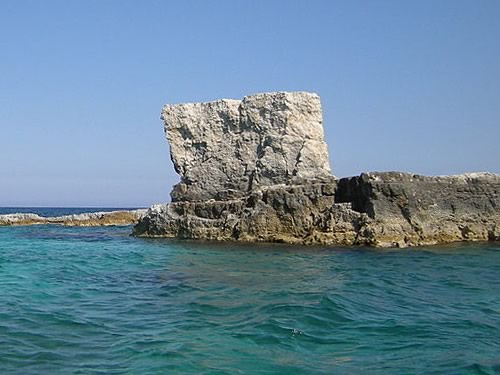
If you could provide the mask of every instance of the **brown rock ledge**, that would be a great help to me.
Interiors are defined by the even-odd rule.
[[[45,217],[32,213],[20,213],[0,215],[0,226],[12,226],[46,224],[55,224],[67,226],[120,226],[136,224],[142,216],[147,212],[144,208],[137,210],[130,210],[103,212],[84,213],[73,215],[67,215],[55,217]]]
[[[440,177],[429,177],[397,172],[363,174],[359,176],[337,180],[308,182],[298,184],[269,187],[253,191],[243,198],[222,201],[180,202],[153,206],[133,229],[136,236],[232,241],[259,241],[298,244],[357,245],[380,247],[401,247],[438,244],[459,241],[475,241],[500,240],[500,176],[491,174],[474,174]]]

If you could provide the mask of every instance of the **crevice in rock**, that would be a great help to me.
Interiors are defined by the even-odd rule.
[[[362,213],[366,213],[371,218],[375,218],[375,214],[372,199],[373,201],[374,197],[372,186],[362,174],[361,176],[339,179],[337,185],[334,197],[335,203],[351,203],[353,210]]]
[[[292,176],[297,176],[298,170],[298,165],[301,161],[302,156],[302,152],[305,146],[306,142],[307,141],[303,141],[300,147],[295,160],[295,164],[292,172]]]

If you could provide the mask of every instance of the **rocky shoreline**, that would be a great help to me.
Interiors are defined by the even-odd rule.
[[[475,173],[452,176],[431,177],[399,172],[373,172],[354,177],[337,179],[330,173],[327,148],[324,140],[320,100],[316,94],[302,92],[294,93],[280,92],[252,95],[240,100],[223,100],[207,103],[168,105],[163,108],[162,117],[174,167],[182,179],[171,192],[172,203],[152,206],[135,226],[133,234],[137,236],[232,241],[260,241],[299,244],[362,245],[378,247],[403,247],[463,241],[500,240],[500,175],[488,173]]]
[[[173,202],[169,204],[153,206],[134,228],[134,234],[140,236],[228,241],[265,242],[279,242],[292,244],[357,245],[380,247],[402,247],[428,245],[461,241],[477,241],[500,240],[500,221],[499,206],[500,176],[486,173],[438,177],[429,177],[397,172],[366,173],[360,176],[328,181],[271,187],[254,191],[244,198],[223,201],[189,202]]]
[[[0,226],[13,226],[30,225],[53,224],[68,226],[123,226],[136,224],[145,213],[148,210],[142,209],[136,210],[126,210],[103,212],[97,212],[51,217],[46,217],[31,213],[17,213],[0,215]]]

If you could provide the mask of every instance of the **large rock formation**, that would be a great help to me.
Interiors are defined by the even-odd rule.
[[[256,188],[286,183],[296,178],[316,179],[330,176],[327,147],[324,141],[321,106],[318,95],[304,92],[290,93],[261,94],[245,97],[242,101],[234,100],[219,100],[214,102],[173,105],[166,105],[163,109],[161,116],[165,124],[165,131],[170,145],[171,157],[176,171],[181,177],[181,182],[175,186],[171,194],[172,201],[202,201],[210,199],[221,200],[243,196]]]
[[[467,240],[500,240],[500,176],[486,173],[441,177],[428,177],[396,172],[370,173],[355,177],[336,180],[330,173],[326,146],[324,142],[319,96],[308,93],[272,93],[249,96],[240,101],[228,100],[197,104],[166,105],[162,115],[175,169],[181,176],[181,181],[172,191],[172,203],[153,206],[134,228],[134,235],[143,236],[222,240],[263,241],[310,244],[364,245],[377,246],[408,246]]]

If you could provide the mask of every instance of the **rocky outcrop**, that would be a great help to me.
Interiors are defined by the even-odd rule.
[[[336,185],[335,180],[310,183],[303,180],[301,184],[275,186],[256,189],[243,198],[222,201],[212,200],[201,202],[174,202],[164,205],[158,205],[151,207],[146,215],[134,228],[134,234],[144,236],[223,240],[258,241],[296,243],[334,243],[351,244],[355,235],[355,230],[360,214],[351,210],[348,204],[334,204]],[[330,229],[338,223],[335,232]]]
[[[224,100],[209,103],[170,105],[164,107],[162,115],[175,169],[181,175],[181,182],[174,187],[170,204],[152,206],[134,228],[134,234],[140,236],[219,240],[260,241],[306,244],[357,245],[400,247],[468,240],[500,240],[500,176],[486,173],[438,177],[429,177],[397,172],[373,173],[337,180],[329,173],[327,147],[324,142],[319,96],[307,93],[270,93],[246,97],[242,101]]]
[[[98,212],[86,213],[53,217],[45,217],[32,213],[20,213],[0,215],[0,226],[23,225],[52,224],[57,224],[67,226],[119,226],[136,224],[139,220],[147,211],[143,209],[138,210],[122,211]]]
[[[401,247],[462,241],[485,240],[500,240],[500,175],[488,173],[474,173],[451,176],[430,177],[398,172],[387,172],[385,173],[369,173],[356,177],[341,179],[338,183],[336,201],[349,203],[354,211],[364,214],[368,217],[359,228],[359,236],[363,244],[378,246],[392,246]]]
[[[163,108],[161,116],[164,122],[172,160],[176,171],[181,176],[181,182],[175,186],[171,194],[172,201],[203,201],[211,199],[224,200],[243,196],[249,192],[261,187],[283,184],[298,178],[309,178],[316,179],[330,176],[327,147],[324,141],[321,106],[318,95],[304,92],[288,93],[261,94],[245,97],[242,101],[234,100],[222,100],[206,103],[197,103],[174,105],[167,105]]]
[[[244,198],[225,201],[181,202],[153,206],[135,228],[135,234],[144,236],[223,240],[281,242],[301,244],[365,245],[379,247],[401,247],[476,240],[500,240],[500,175],[478,174],[443,177],[428,177],[396,172],[362,174],[361,176],[321,182],[269,187],[253,191]]]

